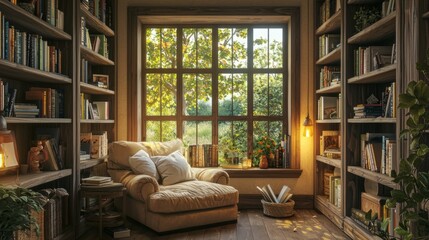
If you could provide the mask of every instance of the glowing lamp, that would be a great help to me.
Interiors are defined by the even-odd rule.
[[[307,117],[305,119],[303,124],[304,128],[303,136],[306,137],[311,137],[312,135],[312,127],[313,125],[311,120],[308,114]]]

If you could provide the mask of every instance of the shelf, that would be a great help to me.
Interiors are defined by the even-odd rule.
[[[247,169],[222,169],[225,171],[229,174],[230,178],[299,178],[302,172],[302,169],[296,169],[274,168],[262,169],[258,168],[251,168]],[[213,168],[216,169],[218,168]]]
[[[42,82],[62,84],[70,84],[73,80],[67,76],[56,73],[49,72],[43,71],[23,65],[10,62],[4,59],[0,59],[0,77],[10,78],[10,79],[26,81],[33,82]]]
[[[39,18],[29,13],[20,7],[11,3],[8,1],[2,0],[0,3],[0,7],[1,11],[5,14],[6,18],[19,28],[21,28],[32,33],[37,33],[43,36],[44,38],[60,40],[70,40],[73,38],[68,34],[64,32],[64,31],[53,26]]]
[[[339,47],[337,48],[326,55],[318,60],[317,60],[316,64],[319,65],[325,65],[334,63],[339,62],[340,62],[341,58],[341,47]]]
[[[359,239],[378,240],[382,240],[379,237],[371,234],[366,230],[364,229],[351,218],[350,217],[346,217],[344,220],[344,231],[347,235],[353,239]]]
[[[383,18],[371,25],[349,38],[347,41],[350,44],[361,44],[368,43],[385,39],[390,37],[395,34],[396,20],[396,10],[387,16]]]
[[[375,172],[356,166],[348,166],[347,170],[348,172],[353,174],[379,183],[383,185],[391,188],[398,189],[399,185],[393,182],[393,178],[386,175]]]
[[[326,21],[318,28],[317,29],[315,34],[317,35],[321,35],[327,33],[338,31],[340,30],[341,26],[341,22],[342,10],[339,10]]]
[[[316,94],[320,94],[335,93],[340,93],[341,91],[341,84],[337,84],[332,86],[322,88],[317,90],[316,89]]]
[[[422,18],[427,19],[429,19],[429,11],[425,12],[422,16]]]
[[[108,157],[109,156],[105,156],[105,157],[97,159],[81,160],[80,163],[80,170],[90,168],[100,164],[106,162],[106,161]]]
[[[328,199],[328,196],[322,195],[316,195],[315,198],[314,205],[315,203],[315,208],[322,212],[323,216],[324,215],[340,228],[342,228],[343,222],[343,218],[341,213],[341,209],[332,204]]]
[[[316,120],[316,123],[320,124],[324,124],[337,123],[341,123],[341,119],[328,119],[324,120]]]
[[[115,123],[115,121],[110,119],[108,120],[102,120],[86,119],[81,119],[80,122],[83,123],[92,123],[96,124],[94,123],[101,124],[111,124]]]
[[[82,14],[85,18],[86,20],[86,24],[89,26],[93,29],[100,33],[102,33],[108,37],[112,37],[115,35],[113,30],[107,26],[107,25],[97,18],[86,9],[83,4],[80,4],[80,9]]]
[[[31,188],[42,184],[69,176],[73,173],[71,169],[63,169],[65,170],[53,171],[49,171],[37,173],[33,173],[22,175],[17,176],[13,175],[4,176],[0,177],[0,185],[4,185],[14,187]]]
[[[102,65],[113,66],[114,64],[114,62],[107,58],[101,55],[86,47],[81,45],[80,47],[81,53],[83,58],[96,65]]]
[[[396,77],[396,64],[393,64],[386,66],[372,71],[362,75],[353,77],[348,79],[347,82],[350,84],[361,84],[376,83],[380,83],[393,82]]]
[[[376,3],[382,2],[382,0],[348,0],[347,4],[353,5],[354,4],[361,4]]]
[[[6,117],[6,120],[8,124],[16,123],[20,123],[39,124],[65,124],[72,123],[72,120],[68,118],[22,118],[10,117]]]
[[[342,168],[342,163],[341,159],[335,159],[329,158],[319,155],[317,155],[316,158],[317,161],[324,163],[328,165],[333,166],[340,169]]]
[[[102,88],[89,84],[81,82],[80,83],[81,92],[90,94],[103,95],[114,95],[115,93],[115,92],[109,89]]]
[[[378,117],[376,118],[350,118],[348,119],[348,123],[392,123],[392,124],[396,123],[396,118],[388,118]]]

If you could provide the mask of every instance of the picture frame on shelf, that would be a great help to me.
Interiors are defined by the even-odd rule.
[[[102,88],[109,89],[109,75],[101,74],[93,74],[92,76],[92,80],[91,84]]]

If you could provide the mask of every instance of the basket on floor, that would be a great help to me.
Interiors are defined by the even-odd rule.
[[[261,200],[262,206],[263,204],[263,213],[268,216],[275,217],[289,217],[295,214],[294,207],[295,203],[291,198],[288,202],[284,203],[279,203],[267,202],[263,200]]]

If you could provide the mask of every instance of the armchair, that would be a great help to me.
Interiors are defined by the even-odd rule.
[[[238,191],[234,188],[227,185],[229,181],[229,176],[225,171],[217,169],[191,168],[195,180],[181,182],[170,185],[164,185],[152,176],[134,173],[131,169],[128,159],[140,150],[144,150],[151,156],[161,156],[168,155],[178,150],[182,150],[183,145],[180,139],[167,142],[136,142],[120,141],[112,143],[109,148],[108,172],[112,177],[114,181],[123,183],[127,189],[127,195],[124,199],[127,205],[126,214],[137,221],[158,232],[165,232],[185,228],[222,222],[237,221],[237,215]]]

